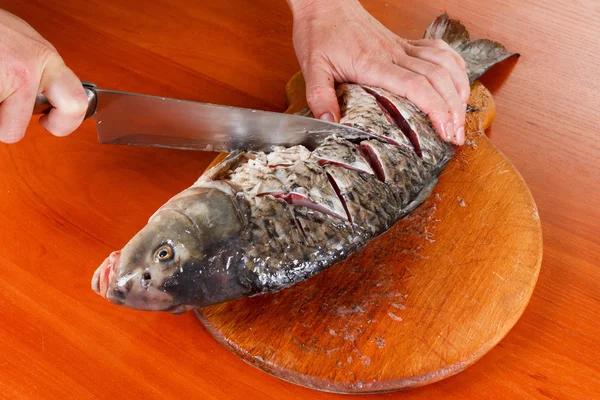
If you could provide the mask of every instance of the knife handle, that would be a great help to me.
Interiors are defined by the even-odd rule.
[[[97,86],[91,82],[81,81],[88,98],[88,107],[84,119],[88,119],[95,113],[97,104],[96,90]],[[43,93],[39,93],[36,97],[32,115],[40,114],[48,114],[53,107]]]

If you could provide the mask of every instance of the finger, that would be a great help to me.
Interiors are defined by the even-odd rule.
[[[470,93],[470,86],[468,78],[466,74],[456,62],[455,58],[450,52],[432,47],[409,46],[405,51],[408,55],[434,64],[448,71],[452,79],[454,85],[460,97],[461,102],[465,104],[465,109]]]
[[[404,55],[396,60],[396,64],[417,74],[425,76],[434,88],[447,104],[452,113],[454,127],[455,131],[450,134],[454,137],[454,142],[458,145],[460,141],[459,135],[464,138],[464,127],[466,111],[466,104],[463,108],[463,103],[452,79],[450,72],[444,68],[422,59],[410,57]]]
[[[332,74],[326,66],[316,65],[312,65],[303,72],[306,82],[306,94],[307,102],[315,117],[332,122],[339,122],[340,118],[340,111],[334,86],[335,81]]]
[[[372,86],[379,87],[401,96],[405,97],[430,118],[432,123],[443,140],[450,141],[454,135],[454,125],[451,115],[451,111],[447,103],[434,88],[425,76],[414,73],[398,66],[392,63],[382,63],[372,68],[372,72],[366,76],[362,83]]]
[[[83,121],[88,105],[87,96],[80,81],[76,76],[69,68],[65,66],[62,59],[58,58],[49,63],[43,73],[40,85],[40,92],[44,93],[49,102],[53,107],[49,114],[45,115],[40,118],[40,124],[48,131],[57,136],[65,136],[73,132]]]
[[[449,51],[452,55],[462,70],[466,72],[466,64],[463,58],[455,49],[442,39],[421,39],[417,40],[408,41],[410,45],[421,47],[432,47],[436,48],[440,50]]]
[[[22,139],[29,123],[31,119],[36,96],[36,92],[35,88],[22,88],[8,96],[0,105],[0,141],[7,143],[15,143]]]

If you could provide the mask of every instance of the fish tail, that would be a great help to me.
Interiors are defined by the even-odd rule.
[[[461,55],[465,61],[468,76],[471,84],[487,71],[491,67],[511,57],[519,57],[520,54],[508,51],[502,44],[488,39],[479,39],[471,42],[469,33],[463,24],[457,20],[450,19],[447,13],[440,15],[430,23],[424,34],[424,39],[441,39],[445,41]]]

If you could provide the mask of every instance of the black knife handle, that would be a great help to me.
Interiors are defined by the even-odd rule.
[[[96,110],[97,102],[96,90],[97,86],[91,82],[81,81],[87,95],[88,101],[88,107],[84,119],[87,119],[94,115]],[[43,93],[39,93],[36,97],[35,103],[32,114],[34,115],[39,114],[47,114],[53,108],[46,97]]]

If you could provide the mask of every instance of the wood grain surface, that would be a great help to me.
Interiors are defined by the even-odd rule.
[[[13,399],[138,399],[278,399],[333,398],[342,396],[319,392],[284,382],[248,365],[225,349],[206,331],[193,313],[178,316],[130,311],[109,304],[90,290],[90,275],[109,252],[123,246],[161,204],[196,180],[216,154],[97,145],[92,120],[66,139],[51,137],[34,120],[23,142],[0,149],[0,398]],[[598,137],[600,93],[600,10],[597,0],[559,1],[421,0],[364,0],[365,7],[394,32],[415,39],[434,16],[444,9],[467,24],[475,37],[490,36],[523,55],[516,63],[494,69],[482,82],[492,91],[499,112],[488,135],[524,177],[538,205],[544,238],[544,257],[537,285],[523,316],[503,340],[472,367],[451,378],[413,390],[375,396],[384,399],[483,398],[589,399],[600,397],[600,243],[599,234],[600,208],[600,146]],[[291,15],[284,0],[196,2],[180,0],[139,1],[77,0],[38,1],[0,0],[0,6],[24,18],[52,42],[78,76],[104,87],[186,99],[281,111],[285,110],[284,84],[298,69],[291,42]]]
[[[247,362],[282,379],[308,387],[335,393],[374,393],[418,387],[452,376],[470,366],[500,341],[515,324],[528,303],[537,279],[542,258],[542,235],[537,208],[529,190],[518,172],[485,136],[484,131],[493,121],[496,110],[492,95],[477,81],[472,87],[469,105],[476,112],[468,113],[465,132],[468,141],[446,167],[431,197],[419,208],[344,262],[333,266],[316,277],[279,293],[229,302],[198,310],[199,318],[218,341]],[[296,112],[307,108],[304,79],[299,72],[286,84],[286,96],[290,105],[286,112]],[[219,155],[211,165],[224,158]]]

